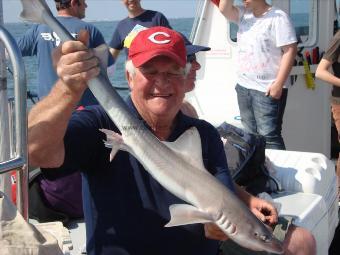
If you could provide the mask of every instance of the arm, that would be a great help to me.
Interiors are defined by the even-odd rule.
[[[233,4],[234,1],[232,0],[220,0],[219,7],[219,9],[224,16],[229,20],[234,22],[238,22],[239,18],[239,12],[238,8],[236,8]]]
[[[57,49],[53,56],[57,72],[60,78],[47,97],[46,97],[33,107],[28,116],[28,151],[31,165],[49,168],[58,167],[63,163],[65,152],[63,139],[65,135],[67,126],[71,115],[87,86],[86,81],[98,75],[99,71],[97,58],[94,57],[92,51],[88,50],[82,42],[75,41],[65,43]]]
[[[297,50],[297,45],[298,44],[294,43],[281,47],[283,52],[282,58],[280,64],[279,70],[275,80],[273,84],[270,85],[266,93],[266,95],[278,99],[280,98],[282,93],[282,89],[289,75],[293,65]]]
[[[121,50],[124,49],[124,39],[126,35],[124,37],[123,30],[121,33],[121,27],[124,27],[120,21],[117,26],[114,32],[108,45],[109,46],[109,50],[114,60],[116,61]]]
[[[278,219],[278,214],[274,206],[270,203],[265,200],[261,199],[250,194],[240,187],[239,185],[235,184],[235,188],[237,196],[241,199],[258,218],[265,223],[269,225],[272,225],[276,223]]]
[[[120,50],[113,48],[110,47],[109,49],[112,56],[115,61],[117,59],[120,52]]]
[[[331,68],[332,62],[324,58],[323,58],[318,65],[315,75],[317,78],[336,86],[339,86],[340,88],[340,78],[337,77],[329,71],[330,66]]]
[[[106,44],[104,37],[100,31],[93,25],[92,24],[88,24],[87,26],[87,30],[90,31],[89,45],[88,48],[94,48],[98,47],[103,44]],[[108,67],[112,66],[115,62],[115,58],[112,58],[112,57],[109,53],[107,65]],[[109,50],[109,47],[108,48]]]

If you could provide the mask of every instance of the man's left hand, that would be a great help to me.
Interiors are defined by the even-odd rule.
[[[279,84],[275,82],[271,84],[268,88],[265,94],[266,96],[270,96],[275,99],[280,99],[282,94],[282,86]]]

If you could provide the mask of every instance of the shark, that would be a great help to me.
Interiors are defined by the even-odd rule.
[[[263,251],[279,254],[283,253],[282,243],[273,236],[271,232],[232,191],[227,188],[205,169],[202,158],[201,140],[198,130],[194,127],[187,130],[173,143],[161,141],[148,130],[142,122],[132,115],[126,104],[113,87],[106,74],[104,66],[98,76],[88,81],[88,86],[101,105],[118,128],[121,134],[108,130],[100,130],[106,134],[105,145],[111,148],[110,159],[112,160],[118,150],[125,150],[132,154],[155,179],[167,190],[188,204],[174,204],[169,207],[171,217],[169,223],[164,227],[173,227],[186,224],[207,223],[214,223],[231,239],[242,246],[252,250]],[[21,0],[23,8],[20,17],[24,20],[48,25],[59,37],[62,42],[75,40],[70,34],[55,18],[44,0]],[[95,51],[100,59],[107,59],[108,51],[106,47],[101,47]]]

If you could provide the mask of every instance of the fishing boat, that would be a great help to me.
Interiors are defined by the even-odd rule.
[[[318,80],[312,78],[318,62],[313,57],[307,70],[303,65],[295,65],[291,72],[292,87],[290,88],[284,120],[283,133],[288,151],[266,150],[267,166],[270,172],[280,184],[279,192],[271,194],[274,201],[280,208],[279,214],[293,216],[295,224],[306,228],[314,234],[317,242],[317,254],[322,255],[327,254],[339,222],[338,211],[337,185],[335,175],[334,164],[331,158],[331,124],[330,101],[331,87]],[[200,117],[217,126],[225,121],[242,129],[234,87],[236,79],[235,68],[236,43],[235,25],[229,23],[220,13],[213,0],[199,0],[196,17],[192,31],[191,40],[196,44],[211,46],[211,51],[197,54],[198,60],[202,67],[197,77],[195,90],[188,94],[187,98],[196,108]],[[27,189],[28,175],[27,141],[26,96],[25,75],[21,57],[9,32],[1,27],[0,38],[7,49],[12,63],[15,83],[15,100],[8,103],[5,84],[0,85],[0,171],[1,175],[0,190],[7,194],[11,194],[8,171],[17,170],[17,208],[24,219],[42,230],[49,232],[57,239],[60,247],[64,254],[83,254],[85,242],[85,226],[83,221],[72,222],[66,230],[61,223],[55,222],[41,224],[28,219]],[[279,7],[292,15],[300,16],[295,11],[294,6],[302,2],[306,5],[302,14],[306,22],[295,24],[302,56],[306,56],[307,50],[310,54],[319,51],[319,57],[327,46],[333,34],[334,23],[337,18],[336,0],[290,0],[286,1],[272,0],[272,4]],[[0,7],[2,11],[2,1]]]

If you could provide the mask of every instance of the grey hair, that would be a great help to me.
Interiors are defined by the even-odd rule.
[[[125,64],[125,70],[132,76],[134,76],[136,72],[136,68],[133,63],[132,60],[127,60]],[[183,70],[183,74],[185,78],[186,78],[190,71],[191,67],[192,64],[188,62],[187,61],[185,68],[180,68]]]
[[[125,70],[132,76],[134,76],[136,72],[136,70],[134,69],[136,69],[132,61],[133,60],[127,60],[125,64]]]
[[[184,70],[185,79],[187,76],[190,72],[192,65],[192,63],[187,62]]]

